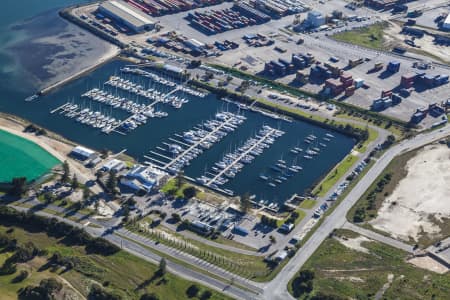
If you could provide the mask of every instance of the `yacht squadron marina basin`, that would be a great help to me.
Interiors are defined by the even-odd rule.
[[[293,194],[301,194],[346,156],[355,144],[355,139],[303,121],[275,119],[232,102],[220,100],[214,95],[187,85],[185,80],[158,71],[116,60],[101,67],[91,73],[29,103],[43,119],[42,125],[79,143],[95,149],[109,149],[116,152],[127,148],[126,153],[141,162],[154,165],[172,174],[182,171],[193,181],[231,196],[249,192],[259,200],[281,204]]]

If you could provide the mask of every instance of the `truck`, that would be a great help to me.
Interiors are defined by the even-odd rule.
[[[352,68],[357,66],[358,65],[363,63],[364,62],[363,58],[358,58],[360,59],[354,59],[356,60],[349,59],[348,64],[349,67]]]

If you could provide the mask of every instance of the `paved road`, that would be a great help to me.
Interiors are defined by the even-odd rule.
[[[450,135],[450,124],[442,129],[430,132],[416,136],[412,139],[403,141],[386,151],[377,161],[362,179],[358,183],[331,215],[326,218],[322,224],[306,243],[288,263],[285,267],[266,287],[264,292],[263,299],[279,300],[294,299],[288,292],[287,287],[288,281],[290,280],[333,230],[333,229],[342,227],[346,221],[346,215],[349,210],[358,200],[394,158],[398,155],[404,152],[421,147],[429,143]]]
[[[225,280],[221,281],[204,274],[168,260],[167,263],[168,270],[173,273],[188,280],[203,284],[237,299],[244,299],[255,300],[260,299],[259,293],[263,292],[262,288],[255,287],[250,284],[247,284],[247,288],[255,290],[255,292],[248,291],[229,284],[231,282]],[[105,234],[105,228],[98,224],[101,227],[88,227],[74,221],[42,211],[36,211],[35,214],[49,218],[55,218],[60,221],[71,225],[75,227],[82,228],[91,235],[95,237],[101,237],[120,247],[124,250],[143,259],[158,264],[162,257],[158,255],[135,242],[128,240],[113,232]],[[19,211],[27,211],[31,208],[11,205],[10,206]],[[234,277],[234,282],[236,283],[243,284],[232,275],[228,277],[230,278]],[[199,263],[196,265],[201,268],[206,267]],[[89,219],[94,222],[96,220]]]
[[[338,180],[329,190],[324,196],[317,199],[316,204],[312,209],[306,211],[306,215],[296,227],[287,235],[283,238],[278,241],[276,245],[279,245],[283,247],[294,237],[304,230],[303,229],[306,223],[313,217],[314,211],[329,199],[336,190],[341,183],[352,173],[355,167],[363,161],[367,157],[364,155],[360,155],[358,159],[354,164],[346,173],[341,176],[341,180]],[[368,145],[366,153],[370,153],[376,146],[383,143],[386,139],[390,132],[375,126],[369,125],[368,126],[372,129],[378,132],[378,137],[372,142]],[[341,118],[333,118],[333,120],[340,121],[348,122],[353,124],[366,126],[367,123],[362,122],[354,120]]]
[[[371,239],[391,246],[410,253],[414,253],[413,246],[394,239],[380,234],[375,232],[361,227],[346,221],[342,228],[348,229],[358,233]]]

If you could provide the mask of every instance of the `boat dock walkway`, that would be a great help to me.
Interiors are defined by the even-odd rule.
[[[240,155],[231,163],[225,168],[223,169],[216,175],[204,185],[209,186],[213,183],[220,177],[237,163],[244,157],[253,150],[266,140],[269,137],[273,135],[276,131],[277,130],[272,128],[271,130],[270,130],[254,144],[245,151]]]
[[[217,132],[225,126],[230,124],[233,119],[234,118],[228,117],[227,120],[226,120],[203,137],[197,141],[185,150],[178,155],[165,165],[164,165],[163,169],[167,169],[177,162],[179,159],[183,157],[190,152],[195,148],[196,148],[203,142],[207,140]]]
[[[67,106],[71,103],[67,102],[58,107],[50,111],[51,114],[53,114],[61,110],[64,110],[66,107]]]
[[[163,102],[164,98],[165,99],[176,92],[182,89],[182,85],[178,85],[175,89],[168,93],[164,95],[161,99],[153,101],[153,102],[148,105],[147,106],[148,109],[151,108],[158,103]],[[135,114],[133,114],[119,123],[117,126],[111,128],[110,130],[104,132],[107,134],[109,134],[114,131],[115,132],[119,132],[117,129],[121,127],[124,123],[128,122],[135,118],[139,113]]]

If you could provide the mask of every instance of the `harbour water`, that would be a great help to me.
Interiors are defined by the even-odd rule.
[[[25,102],[24,99],[36,90],[35,76],[48,75],[40,67],[48,62],[49,48],[35,58],[36,68],[29,64],[25,64],[20,54],[5,50],[0,58],[2,63],[0,87],[2,94],[0,100],[0,111],[16,114],[76,142],[98,150],[105,148],[115,151],[127,149],[127,153],[141,162],[145,161],[145,155],[161,146],[176,134],[180,134],[211,118],[219,111],[239,112],[236,105],[219,100],[212,94],[202,98],[183,93],[177,94],[190,100],[178,109],[166,104],[157,104],[156,109],[167,112],[167,118],[151,118],[144,124],[125,135],[113,133],[107,134],[57,113],[49,114],[52,110],[68,101],[118,119],[124,119],[131,114],[80,96],[87,91],[96,88],[115,90],[102,85],[113,75],[122,75],[119,70],[126,63],[119,61],[113,61],[90,73],[33,102]],[[191,161],[190,165],[185,168],[186,175],[195,178],[201,176],[226,154],[234,151],[265,125],[286,132],[260,155],[256,156],[252,163],[246,164],[236,176],[221,187],[232,190],[237,194],[248,192],[260,199],[279,202],[284,202],[292,193],[301,193],[322,176],[348,153],[354,144],[352,139],[337,133],[332,133],[335,137],[329,140],[315,159],[305,159],[303,155],[294,155],[289,151],[297,146],[306,150],[309,146],[303,142],[308,135],[315,135],[321,140],[329,131],[305,122],[287,122],[273,119],[251,111],[244,111],[246,121],[213,146]],[[30,6],[28,14],[19,15],[1,23],[1,37],[11,49],[20,42],[13,40],[25,38],[17,34],[12,40],[8,27],[22,19],[41,13],[55,16],[57,11],[53,8],[84,1],[56,1],[46,1],[48,11],[44,9],[41,1],[30,1],[36,4]],[[303,169],[282,181],[271,186],[259,176],[284,177],[271,169],[279,160],[285,161],[286,165],[300,165]],[[148,80],[131,75],[123,75],[128,79],[145,86],[149,84]],[[117,94],[137,102],[147,104],[148,100],[118,92]],[[10,11],[15,11],[17,3],[29,3],[29,1],[6,1]],[[54,74],[52,70],[46,84],[62,74]],[[164,89],[155,84],[155,88]],[[67,25],[62,25],[64,31]]]
[[[335,132],[331,133],[334,137],[327,141],[323,140],[330,131],[308,123],[296,121],[290,122],[274,119],[252,111],[241,111],[235,104],[223,101],[210,94],[203,98],[179,92],[174,94],[190,101],[178,109],[166,104],[156,104],[157,109],[168,113],[166,118],[150,118],[147,122],[125,135],[114,133],[106,134],[97,129],[82,124],[59,113],[50,114],[51,110],[69,101],[82,107],[101,112],[117,119],[126,119],[131,114],[117,108],[81,97],[83,93],[93,88],[99,88],[132,100],[138,103],[150,103],[147,99],[103,85],[113,75],[117,75],[143,86],[158,88],[164,92],[164,86],[153,83],[147,78],[135,75],[121,74],[120,70],[126,63],[119,61],[113,61],[90,74],[32,102],[26,104],[28,108],[25,115],[40,124],[77,142],[99,150],[105,148],[115,151],[127,149],[127,153],[142,162],[146,160],[144,156],[164,145],[171,138],[182,140],[176,137],[207,120],[213,119],[217,112],[226,111],[242,114],[247,118],[238,128],[193,160],[185,169],[185,175],[196,178],[201,176],[226,154],[235,150],[251,137],[253,137],[262,126],[267,125],[285,132],[268,148],[251,163],[247,165],[233,178],[222,187],[232,190],[237,194],[248,192],[256,195],[257,199],[264,199],[281,202],[294,193],[301,193],[317,180],[348,153],[354,144],[353,139]],[[259,175],[264,174],[275,178],[281,176],[271,169],[279,160],[284,160],[287,165],[300,165],[302,169],[274,187],[269,185],[267,181],[261,179]],[[295,156],[290,150],[296,147],[306,149],[315,145],[305,144],[304,139],[311,134],[317,136],[316,147],[320,143],[327,146],[322,147],[319,155],[313,159],[304,159],[305,152]]]

